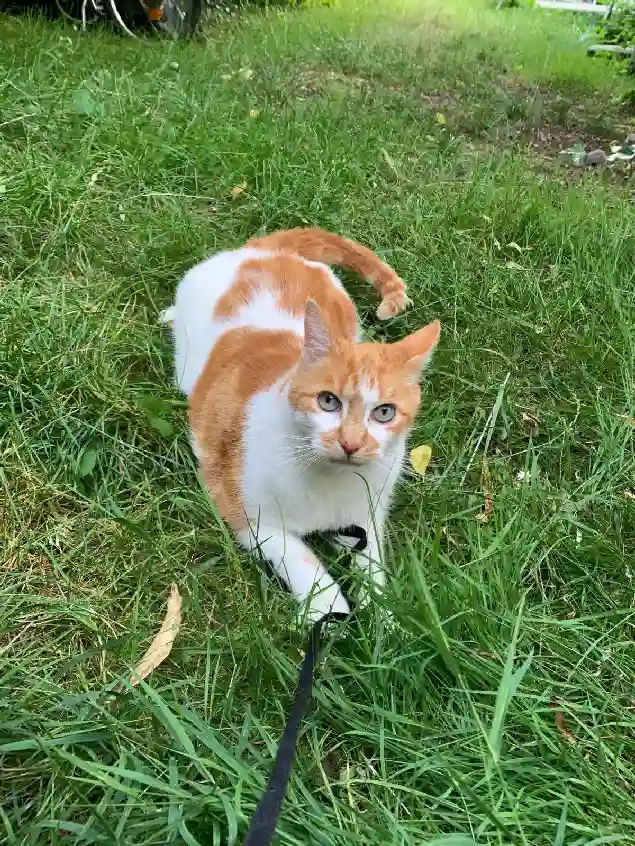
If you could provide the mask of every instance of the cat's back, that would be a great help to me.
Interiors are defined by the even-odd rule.
[[[179,284],[172,313],[172,328],[175,350],[175,376],[178,386],[185,394],[189,395],[205,364],[212,348],[222,333],[222,327],[214,317],[215,304],[233,285],[240,265],[246,260],[257,257],[263,252],[249,247],[236,250],[218,253],[200,263],[188,271]]]
[[[172,325],[175,347],[175,369],[176,381],[183,392],[189,396],[219,341],[230,332],[239,329],[266,333],[264,346],[268,347],[272,332],[303,337],[304,313],[307,301],[311,299],[317,303],[335,336],[354,338],[357,331],[357,319],[354,306],[337,278],[326,265],[306,260],[297,255],[245,247],[238,250],[217,254],[191,269],[182,280],[177,289]],[[249,361],[237,359],[234,366],[250,367],[254,364],[253,355],[258,356],[259,339],[252,336],[250,346],[254,351]]]

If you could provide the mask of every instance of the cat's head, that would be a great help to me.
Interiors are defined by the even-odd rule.
[[[316,304],[311,301],[307,304],[305,316],[305,334],[302,358],[291,382],[288,396],[300,429],[298,450],[313,457],[359,465],[382,458],[393,439],[405,435],[412,425],[420,403],[419,378],[439,339],[440,323],[434,322],[395,343],[357,343],[331,337]]]

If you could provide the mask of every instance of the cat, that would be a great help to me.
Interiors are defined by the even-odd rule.
[[[365,575],[360,603],[367,602],[372,591],[385,585],[382,542],[390,500],[404,461],[405,443],[420,403],[419,378],[439,339],[440,323],[433,322],[394,344],[362,342],[354,303],[327,264],[352,269],[372,283],[382,298],[376,314],[382,321],[401,313],[409,303],[404,282],[368,248],[321,229],[299,228],[252,239],[239,249],[217,254],[191,269],[179,283],[174,304],[163,318],[173,326],[176,383],[188,398],[191,442],[211,499],[243,548],[262,555],[291,590],[306,621],[313,622],[330,612],[349,613],[348,601],[323,564],[302,539],[311,533],[358,525],[367,532],[368,547],[354,559]]]

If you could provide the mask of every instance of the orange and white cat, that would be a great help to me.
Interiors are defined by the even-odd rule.
[[[339,587],[303,538],[306,534],[357,525],[367,530],[368,547],[355,558],[366,576],[364,591],[383,586],[382,540],[391,494],[402,469],[406,439],[420,402],[419,377],[438,340],[441,326],[436,321],[393,344],[362,342],[355,307],[328,264],[350,268],[371,282],[382,298],[376,314],[381,320],[395,316],[407,306],[406,287],[396,273],[366,247],[319,229],[295,229],[253,239],[239,250],[219,253],[190,270],[178,286],[175,303],[166,316],[174,335],[176,381],[188,399],[192,443],[210,496],[241,545],[267,559],[301,605],[301,613],[312,622],[330,611],[348,613],[348,604]]]

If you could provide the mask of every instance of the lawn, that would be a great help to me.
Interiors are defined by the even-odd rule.
[[[299,225],[320,225],[362,240],[390,262],[409,284],[414,307],[386,327],[373,321],[373,292],[347,276],[371,337],[396,338],[438,316],[443,338],[428,377],[413,444],[430,443],[434,454],[425,479],[405,477],[394,508],[388,550],[392,577],[383,599],[332,636],[279,826],[279,843],[291,846],[464,846],[469,843],[580,846],[635,843],[635,449],[635,213],[627,175],[573,169],[560,163],[557,151],[579,140],[606,147],[635,126],[617,101],[626,84],[613,62],[586,59],[573,18],[524,8],[495,11],[493,0],[344,0],[333,8],[261,13],[215,23],[197,43],[134,42],[95,28],[82,33],[63,22],[0,16],[0,839],[7,844],[218,844],[238,844],[264,784],[289,705],[304,641],[290,599],[234,546],[205,498],[187,442],[184,401],[172,388],[170,338],[156,322],[185,270],[201,258],[264,231]],[[143,687],[109,698],[159,627],[172,581],[183,593],[183,625],[171,655]]]

